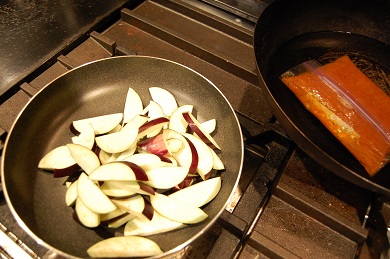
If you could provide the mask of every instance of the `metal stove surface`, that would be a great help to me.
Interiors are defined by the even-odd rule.
[[[236,194],[227,209],[215,226],[183,251],[178,257],[185,258],[379,258],[388,247],[386,227],[390,217],[390,209],[376,196],[337,177],[320,166],[302,152],[288,137],[273,117],[259,88],[252,42],[254,23],[250,21],[198,1],[184,0],[155,0],[143,2],[133,9],[122,9],[118,20],[111,25],[91,32],[85,40],[70,50],[59,55],[50,67],[35,77],[22,83],[18,92],[0,105],[0,149],[17,115],[30,98],[53,79],[71,69],[87,62],[116,55],[148,55],[169,59],[191,67],[211,80],[227,97],[235,110],[240,121],[245,139],[245,155],[243,171]],[[16,224],[2,196],[0,196],[0,231],[13,238],[21,247],[25,247],[30,257],[52,258],[56,255],[36,243]],[[5,251],[2,256],[8,258]]]
[[[74,2],[70,1],[60,1],[54,0],[49,2],[37,0],[31,1],[10,1],[0,1],[0,33],[2,40],[0,47],[0,56],[2,61],[0,65],[0,97],[7,93],[11,94],[23,78],[36,71],[57,54],[59,50],[65,49],[73,43],[82,40],[79,35],[84,35],[92,30],[108,21],[114,19],[113,15],[116,10],[130,5],[133,1],[124,0],[102,1],[98,1],[82,0]]]

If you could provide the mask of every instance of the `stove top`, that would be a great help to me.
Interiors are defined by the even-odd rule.
[[[0,2],[0,30],[2,41],[0,48],[0,56],[2,61],[0,65],[0,97],[8,92],[10,94],[15,92],[16,86],[20,84],[23,79],[33,73],[37,73],[49,65],[48,61],[72,45],[86,38],[79,35],[85,35],[103,24],[116,19],[114,11],[125,6],[129,6],[133,1],[120,0],[104,1],[97,1],[83,0],[74,2],[53,0],[49,2],[38,0],[23,2],[11,0]]]
[[[390,208],[381,197],[345,181],[320,166],[297,147],[280,126],[270,111],[259,86],[252,43],[255,20],[244,15],[245,11],[238,13],[212,2],[226,2],[230,1],[158,0],[149,0],[125,7],[121,7],[114,12],[117,19],[82,34],[79,42],[59,52],[38,72],[24,78],[17,86],[17,91],[6,98],[0,106],[0,150],[16,117],[28,100],[50,81],[73,68],[91,61],[118,55],[144,55],[165,58],[188,66],[211,80],[225,95],[236,112],[240,122],[245,140],[245,154],[243,170],[239,185],[231,202],[213,228],[181,252],[177,258],[272,258],[276,257],[299,258],[379,258],[388,250],[387,227],[390,217]],[[48,258],[56,255],[38,244],[16,224],[1,194],[0,199],[0,253],[3,258],[11,258],[1,241],[4,234],[12,239],[32,258]],[[253,2],[260,12],[268,5],[267,1],[243,1],[239,3]]]

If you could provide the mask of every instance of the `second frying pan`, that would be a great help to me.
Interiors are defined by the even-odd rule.
[[[297,0],[293,1],[279,0],[270,4],[261,15],[256,25],[254,37],[254,46],[261,86],[273,113],[291,138],[309,155],[320,164],[332,172],[347,180],[364,188],[390,196],[390,165],[385,166],[375,176],[371,178],[361,165],[337,139],[309,112],[305,108],[288,88],[280,81],[279,76],[290,68],[310,59],[315,59],[324,64],[332,61],[343,55],[348,55],[362,71],[368,75],[384,92],[390,93],[389,79],[390,71],[390,1],[351,1],[347,0],[339,1],[317,1]]]

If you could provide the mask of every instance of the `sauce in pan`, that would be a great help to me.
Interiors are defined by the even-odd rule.
[[[390,97],[378,87],[363,73],[356,67],[349,57],[345,55],[333,62],[317,68],[312,68],[300,74],[291,76],[288,72],[281,79],[312,114],[316,116],[321,122],[360,162],[371,176],[386,164],[390,158],[390,119],[388,115],[390,112]],[[312,66],[307,63],[306,66]]]

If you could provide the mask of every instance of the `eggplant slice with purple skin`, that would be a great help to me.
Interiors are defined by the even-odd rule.
[[[213,225],[225,209],[240,177],[243,161],[243,138],[238,120],[232,107],[219,89],[206,78],[195,71],[178,63],[159,58],[140,56],[129,56],[104,59],[84,65],[70,71],[51,82],[30,100],[17,119],[9,133],[3,152],[2,160],[2,181],[7,202],[18,223],[36,240],[46,247],[64,256],[87,257],[87,248],[104,239],[115,235],[115,230],[102,227],[87,229],[75,221],[72,216],[73,210],[65,205],[65,189],[63,185],[64,178],[54,178],[51,174],[37,168],[40,158],[54,147],[68,143],[72,133],[68,129],[73,120],[123,111],[127,90],[131,87],[139,93],[145,103],[149,103],[149,87],[156,86],[166,89],[175,96],[180,105],[187,104],[194,105],[198,117],[202,122],[214,117],[221,125],[212,137],[221,145],[222,157],[226,170],[221,174],[222,186],[218,196],[203,209],[209,217],[201,223],[171,232],[156,235],[149,237],[157,243],[166,254],[171,254],[185,247]],[[123,233],[123,229],[118,229],[119,233]]]

